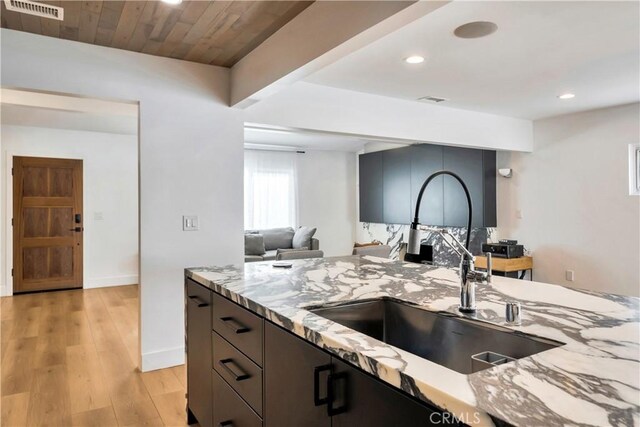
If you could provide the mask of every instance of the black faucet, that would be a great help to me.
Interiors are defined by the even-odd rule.
[[[475,281],[490,282],[491,278],[491,254],[487,254],[487,272],[477,272],[474,267],[475,258],[469,250],[472,218],[472,202],[470,194],[466,185],[462,179],[455,173],[446,170],[442,170],[432,174],[426,179],[422,185],[417,198],[414,217],[410,227],[408,242],[407,254],[418,255],[420,251],[420,231],[429,231],[438,233],[449,246],[461,257],[459,275],[460,273],[461,285],[460,302],[459,311],[467,313],[472,313],[476,311],[475,300]],[[466,240],[465,246],[445,229],[432,228],[421,225],[419,221],[419,212],[423,194],[426,188],[433,179],[441,175],[449,175],[456,179],[460,184],[464,190],[468,206],[468,218]],[[451,243],[445,236],[447,234],[451,236]]]

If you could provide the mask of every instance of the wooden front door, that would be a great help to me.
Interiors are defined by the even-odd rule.
[[[82,160],[24,157],[14,157],[13,162],[13,289],[14,293],[33,291],[82,287],[83,267],[83,219]]]

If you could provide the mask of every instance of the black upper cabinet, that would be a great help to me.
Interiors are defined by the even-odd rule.
[[[496,151],[442,146],[430,144],[420,144],[386,151],[362,154],[359,161],[360,173],[360,222],[409,224],[413,219],[418,193],[425,179],[434,172],[444,169],[458,174],[468,187],[471,196],[473,209],[472,227],[496,227]],[[425,225],[462,227],[467,225],[467,204],[463,189],[453,177],[442,176],[434,179],[426,190],[420,207],[420,222]]]
[[[483,161],[483,154],[481,150],[453,147],[444,147],[444,158],[443,165],[444,169],[456,173],[465,183],[468,188],[472,201],[473,212],[472,227],[483,227],[483,203],[484,178]],[[467,226],[468,216],[468,205],[464,191],[459,182],[452,177],[444,176],[444,220],[446,225],[462,227]]]
[[[411,212],[411,193],[407,190],[411,185],[411,152],[408,150],[399,150],[390,150],[382,151],[383,157],[383,222],[389,224],[406,224],[410,222]]]
[[[443,146],[421,144],[409,147],[406,151],[410,153],[411,163],[410,162],[411,176],[411,208],[410,219],[413,219],[415,212],[415,206],[420,189],[425,180],[432,174],[443,169]],[[425,190],[420,209],[420,222],[425,225],[444,226],[444,211],[443,198],[444,190],[443,177],[439,176],[434,179]]]
[[[360,221],[364,222],[383,223],[383,152],[375,152],[363,154],[359,156],[359,181]]]
[[[496,202],[497,198],[496,191],[496,173],[497,169],[496,162],[496,152],[491,150],[483,150],[483,157],[484,183],[484,214],[483,223],[485,227],[497,227],[497,207]]]

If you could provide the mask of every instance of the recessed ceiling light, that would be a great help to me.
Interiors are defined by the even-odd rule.
[[[177,5],[183,2],[182,1],[182,0],[162,0],[162,2],[173,5]]]
[[[565,100],[567,99],[571,99],[575,97],[575,94],[571,93],[566,93],[559,95],[558,98],[561,99]]]
[[[477,21],[461,25],[454,30],[455,37],[463,38],[468,39],[479,38],[487,36],[494,33],[499,28],[496,24],[492,22],[482,21]]]
[[[414,55],[406,58],[405,57],[405,62],[409,63],[410,64],[418,64],[424,62],[424,57],[418,55]]]

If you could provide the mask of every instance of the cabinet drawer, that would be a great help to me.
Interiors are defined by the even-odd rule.
[[[213,292],[209,289],[195,282],[190,279],[186,280],[186,297],[188,303],[194,303],[202,307],[210,307],[206,309],[211,311],[211,296]]]
[[[257,364],[262,367],[263,361],[263,320],[258,316],[223,297],[214,293],[213,296],[213,330],[223,337]]]
[[[213,367],[240,396],[260,415],[262,415],[262,390],[263,378],[262,369],[215,332],[213,332]]]
[[[233,427],[262,427],[262,419],[237,395],[237,394],[221,377],[216,371],[212,371],[212,380],[214,392],[213,395],[213,427],[222,427],[226,426]]]

